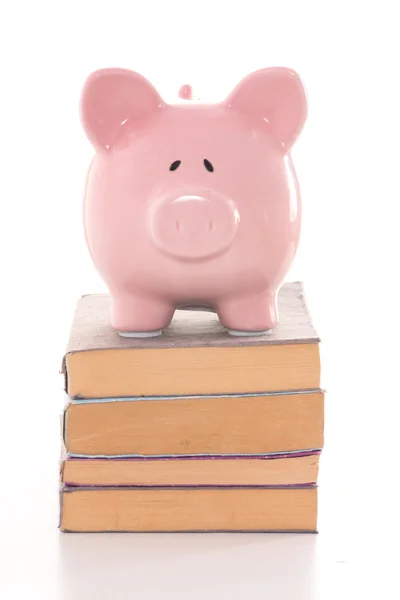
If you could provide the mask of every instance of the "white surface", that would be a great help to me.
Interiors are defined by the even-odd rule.
[[[246,337],[260,335],[266,335],[268,334],[270,330],[262,330],[254,332],[245,331],[235,330],[228,329],[228,333],[233,336],[240,337]]]
[[[118,332],[121,337],[134,338],[146,338],[157,337],[161,335],[162,334],[162,330],[153,330],[155,331],[145,332]]]
[[[1,398],[0,597],[49,600],[177,598],[303,600],[372,598],[398,598],[399,519],[398,515],[399,365],[398,335],[399,191],[399,36],[395,2],[319,1],[229,3],[219,2],[85,2],[36,2],[3,2],[0,17],[1,80],[0,113]],[[86,252],[80,218],[84,175],[93,152],[80,130],[77,107],[81,85],[89,72],[104,65],[130,67],[145,73],[167,97],[175,95],[182,83],[192,82],[199,96],[225,95],[245,73],[265,65],[288,64],[299,71],[308,89],[311,116],[293,154],[304,198],[303,240],[289,279],[303,279],[315,323],[323,340],[323,381],[329,392],[326,405],[326,446],[321,463],[319,535],[60,535],[57,529],[59,432],[58,416],[62,406],[61,379],[57,374],[76,300],[80,294],[105,291]]]

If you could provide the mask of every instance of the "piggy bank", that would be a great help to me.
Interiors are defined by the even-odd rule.
[[[298,184],[289,153],[305,121],[307,109],[306,96],[300,79],[295,72],[286,68],[266,68],[244,77],[224,101],[212,104],[192,100],[190,86],[183,86],[174,104],[167,104],[148,80],[137,73],[122,69],[106,69],[95,72],[86,80],[81,99],[81,117],[84,129],[96,152],[88,174],[84,205],[84,219],[86,239],[94,263],[109,290],[111,298],[111,326],[123,336],[143,337],[160,334],[169,324],[176,308],[196,306],[214,310],[223,326],[232,334],[256,335],[272,330],[278,323],[276,296],[295,255],[299,239],[301,214]]]

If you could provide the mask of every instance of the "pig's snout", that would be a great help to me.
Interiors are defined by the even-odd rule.
[[[236,234],[240,219],[239,212],[233,201],[208,190],[197,194],[178,193],[156,200],[150,210],[150,229],[152,238],[158,247],[166,253],[180,258],[193,259],[210,257],[228,249]]]

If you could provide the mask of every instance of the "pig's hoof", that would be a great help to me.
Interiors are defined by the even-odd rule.
[[[121,337],[132,338],[150,338],[159,336],[163,333],[161,329],[157,330],[145,332],[132,332],[118,331],[118,332]]]
[[[248,331],[236,330],[228,329],[228,333],[233,336],[240,337],[254,337],[268,334],[271,330],[270,329],[255,331]]]

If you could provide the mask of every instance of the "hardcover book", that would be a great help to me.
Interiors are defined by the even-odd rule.
[[[279,325],[266,335],[239,338],[230,335],[221,325],[216,315],[210,312],[200,311],[178,310],[172,323],[160,337],[146,339],[122,338],[110,325],[110,300],[108,295],[90,295],[82,297],[78,303],[62,368],[65,378],[66,392],[73,398],[97,398],[147,396],[165,396],[270,392],[315,389],[320,387],[319,339],[312,325],[305,303],[302,283],[286,283],[281,289],[278,296]]]

